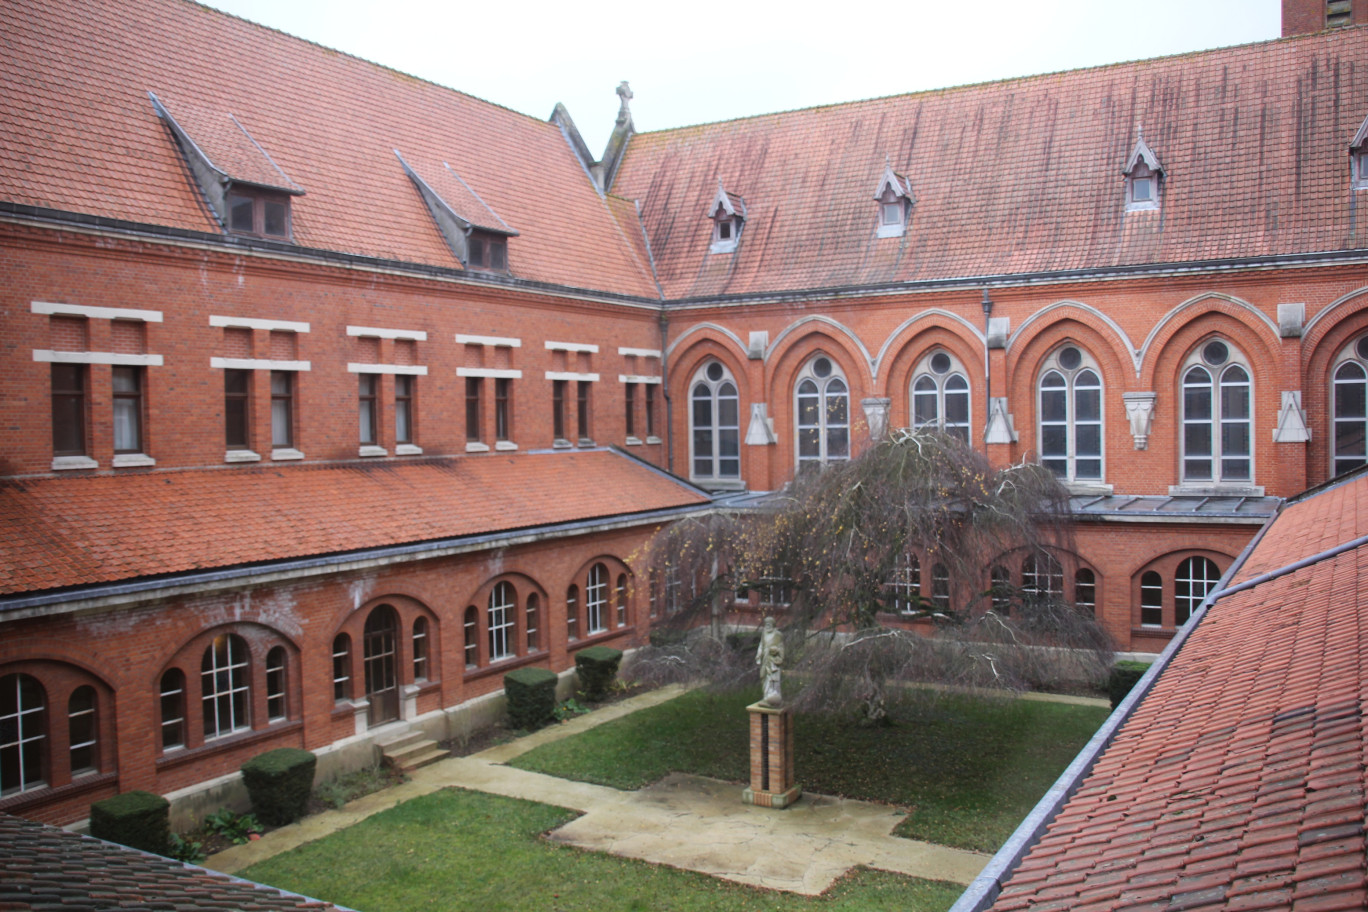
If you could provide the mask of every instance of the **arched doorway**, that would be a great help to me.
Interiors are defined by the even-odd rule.
[[[399,691],[396,670],[396,646],[398,626],[397,614],[389,604],[378,605],[370,614],[364,627],[364,669],[366,692],[369,703],[369,724],[373,726],[396,720],[399,716]]]

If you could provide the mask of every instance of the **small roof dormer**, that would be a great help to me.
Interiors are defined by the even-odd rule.
[[[292,241],[291,199],[306,192],[290,178],[240,120],[232,112],[203,110],[187,105],[175,104],[175,116],[163,100],[150,90],[148,94],[156,112],[171,131],[203,196],[219,222],[228,233]]]
[[[886,159],[885,169],[874,194],[874,199],[879,205],[877,238],[902,237],[905,233],[907,223],[912,207],[916,201],[909,179],[893,171],[890,161]]]
[[[1351,171],[1351,187],[1357,190],[1368,189],[1368,116],[1358,129],[1350,145]]]
[[[706,215],[714,223],[709,253],[728,253],[736,250],[746,216],[746,205],[743,197],[726,191],[719,177],[717,191]]]
[[[422,175],[396,149],[395,153],[404,171],[418,190],[451,251],[466,269],[490,272],[509,273],[508,239],[519,235],[518,231],[507,224],[447,162],[426,168]]]
[[[1145,141],[1142,132],[1137,128],[1137,140],[1122,172],[1126,180],[1126,211],[1156,210],[1160,208],[1161,193],[1165,172],[1157,156]]]

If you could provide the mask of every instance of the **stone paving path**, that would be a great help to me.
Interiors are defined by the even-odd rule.
[[[740,785],[677,773],[639,791],[624,791],[508,767],[507,761],[540,745],[569,736],[676,697],[684,690],[673,686],[644,694],[468,757],[448,759],[416,771],[410,781],[265,835],[263,839],[213,855],[204,866],[229,873],[329,834],[410,799],[447,787],[458,787],[580,810],[583,815],[550,834],[554,841],[696,871],[750,885],[814,895],[822,892],[852,867],[859,865],[925,878],[969,884],[991,856],[889,835],[903,815],[887,805],[807,794],[793,807],[777,810],[742,804]]]

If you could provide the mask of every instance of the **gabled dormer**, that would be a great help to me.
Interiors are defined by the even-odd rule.
[[[234,235],[254,236],[288,241],[292,239],[291,200],[305,191],[295,184],[239,119],[230,112],[205,111],[191,106],[176,104],[174,116],[167,104],[154,93],[148,92],[154,108],[172,133],[202,194],[225,231]]]
[[[479,271],[509,273],[508,239],[520,234],[498,216],[460,175],[444,161],[438,166],[425,167],[423,175],[408,163],[396,148],[395,153],[403,169],[418,190],[451,251],[466,269]]]
[[[1351,187],[1357,190],[1368,189],[1368,118],[1365,118],[1355,135],[1350,146],[1351,172]]]
[[[906,227],[915,199],[909,180],[893,171],[891,164],[886,160],[885,169],[873,197],[878,204],[878,223],[877,238],[902,237],[905,233]]]
[[[1137,142],[1127,161],[1122,173],[1125,177],[1126,185],[1126,211],[1156,210],[1160,208],[1162,189],[1165,172],[1157,156],[1144,140],[1142,133],[1137,130]]]
[[[709,250],[711,254],[733,252],[737,247],[746,215],[746,205],[743,197],[725,190],[720,177],[716,194],[707,212],[707,217],[713,221],[712,239]]]

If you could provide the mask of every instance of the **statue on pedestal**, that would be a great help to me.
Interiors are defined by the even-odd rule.
[[[761,703],[767,706],[777,708],[782,705],[781,686],[781,671],[784,658],[784,647],[782,634],[776,627],[774,618],[770,616],[765,618],[756,657],[759,666],[763,694]]]

